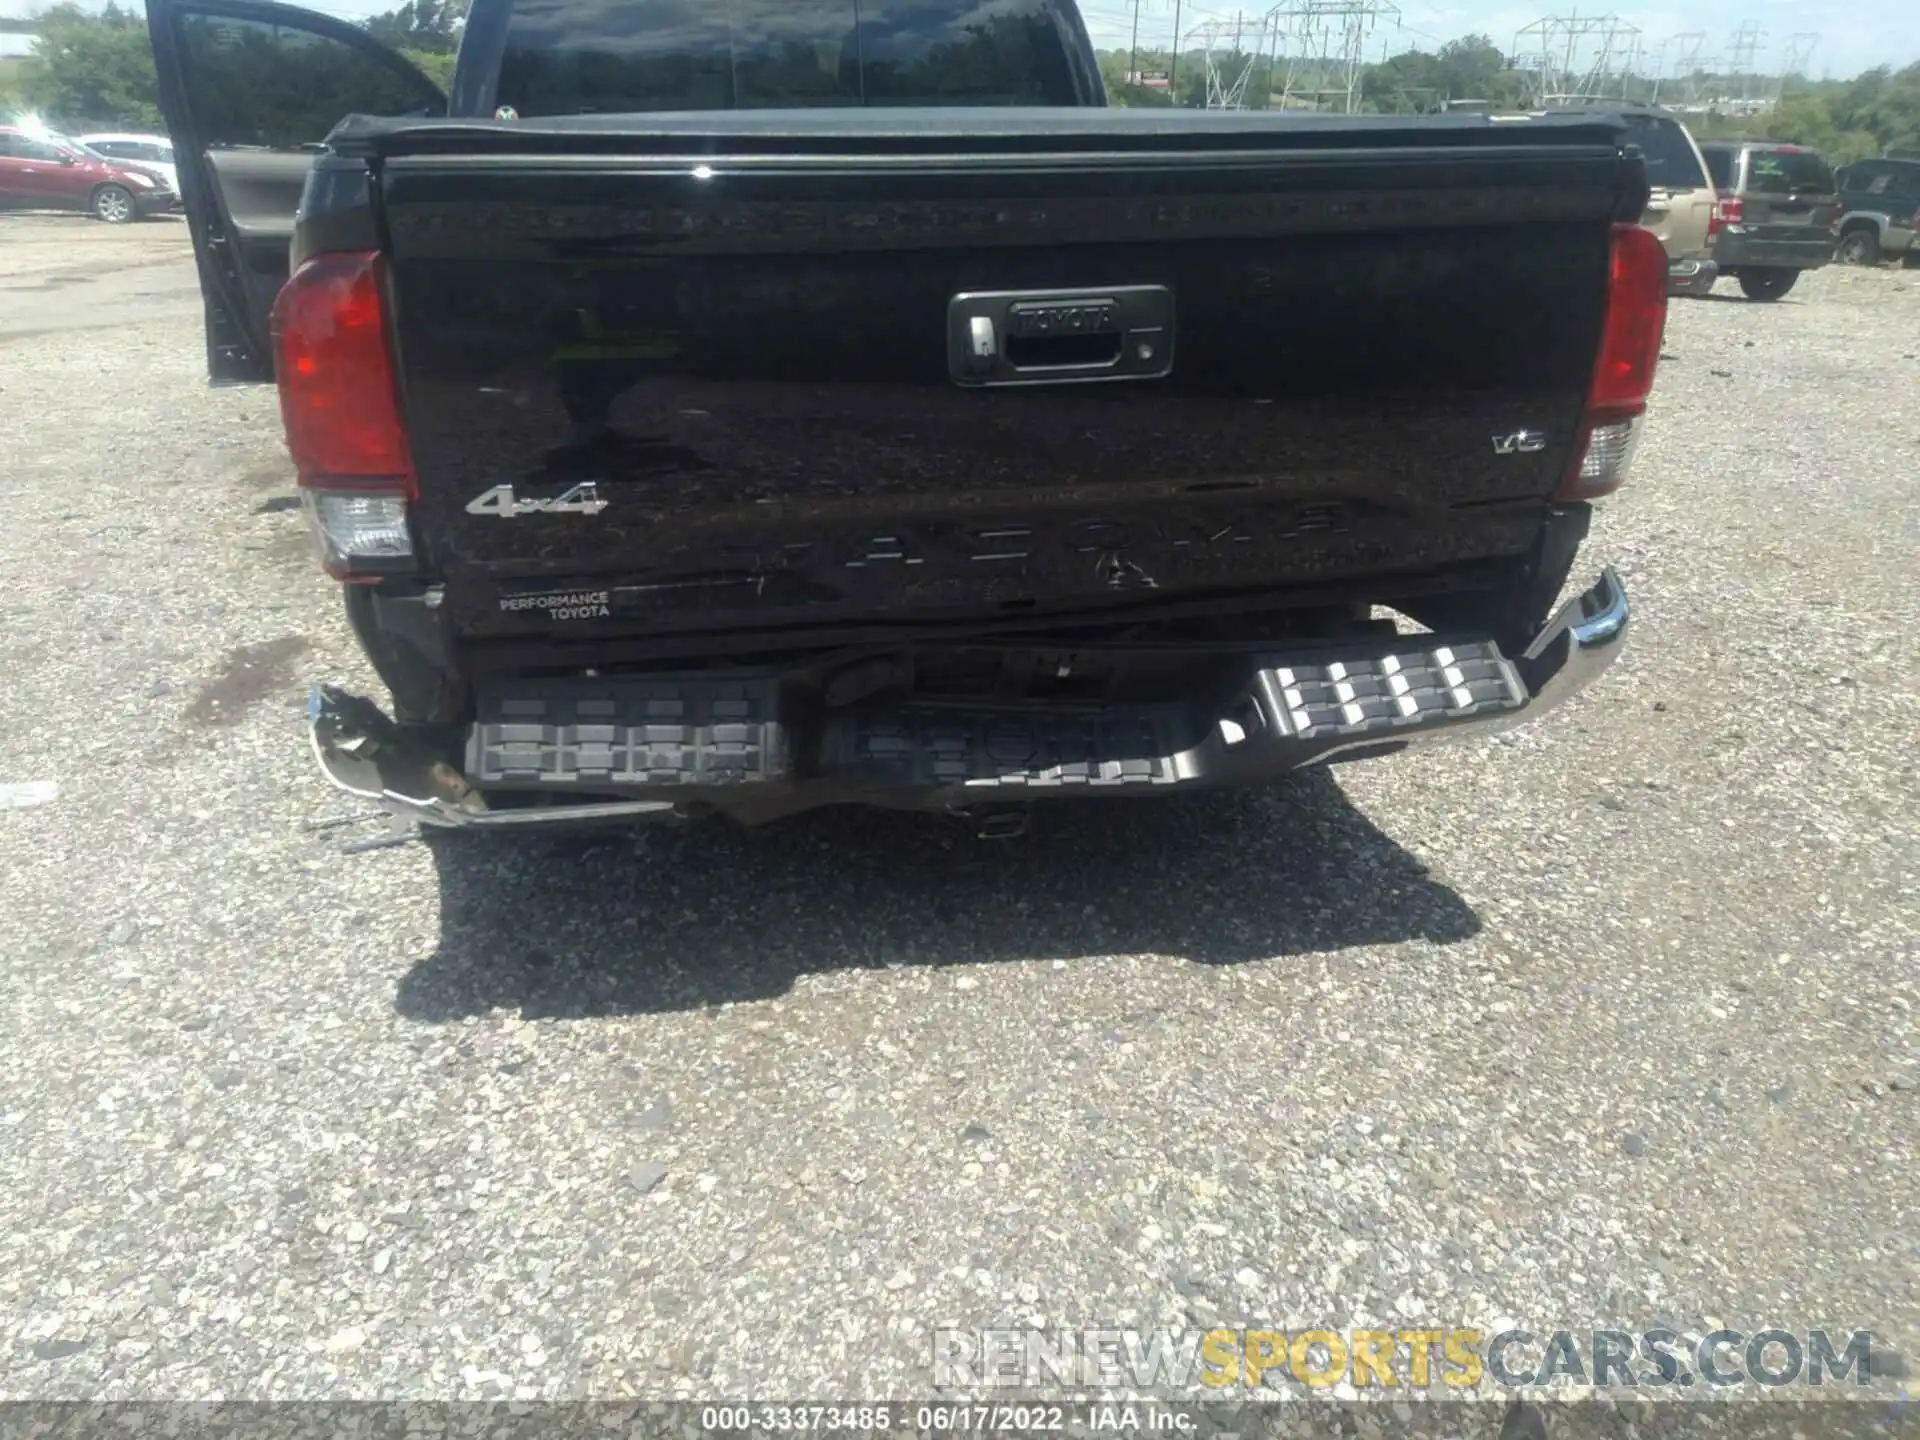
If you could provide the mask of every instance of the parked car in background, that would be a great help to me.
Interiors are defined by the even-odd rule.
[[[1649,185],[1649,199],[1640,223],[1660,240],[1669,260],[1669,292],[1697,296],[1710,293],[1720,270],[1712,252],[1718,224],[1715,192],[1700,150],[1687,130],[1670,113],[1651,107],[1625,107],[1612,110],[1625,121],[1632,142],[1641,152]]]
[[[1840,203],[1838,257],[1844,264],[1867,265],[1915,253],[1915,234],[1920,231],[1920,160],[1883,158],[1860,161],[1841,170],[1837,178]]]
[[[77,137],[81,144],[109,159],[133,163],[160,176],[171,190],[178,194],[177,175],[171,143],[165,136],[148,134],[115,132],[82,135]]]
[[[83,210],[108,223],[126,223],[172,207],[177,193],[158,175],[141,167],[106,158],[60,136],[35,133],[14,127],[0,127],[0,209],[42,208]]]
[[[1712,251],[1720,272],[1734,277],[1748,298],[1775,301],[1790,291],[1803,270],[1822,267],[1832,260],[1840,212],[1834,172],[1818,152],[1794,145],[1739,141],[1709,143],[1700,147],[1718,195],[1718,230]]]

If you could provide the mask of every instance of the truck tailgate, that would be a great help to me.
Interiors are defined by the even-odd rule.
[[[1609,127],[1593,122],[1304,122],[1249,116],[1143,123],[1136,111],[892,117],[798,115],[531,125],[378,124],[335,136],[377,164],[389,246],[404,404],[418,478],[417,529],[459,632],[470,637],[569,636],[1038,613],[1156,592],[1224,593],[1513,555],[1529,547],[1569,457],[1604,315],[1610,224],[1639,215],[1645,182]],[[1122,292],[1161,296],[1171,369],[1091,383],[1086,372],[1025,371],[1013,385],[973,384],[954,359],[954,297],[999,292],[1087,297],[1090,328]]]

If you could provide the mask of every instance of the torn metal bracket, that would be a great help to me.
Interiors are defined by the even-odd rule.
[[[373,810],[322,818],[305,822],[303,829],[309,833],[331,832],[372,822],[385,822],[385,833],[344,841],[339,845],[339,853],[346,855],[360,854],[410,843],[423,838],[420,824],[403,815],[383,810]]]
[[[310,833],[331,831],[377,820],[391,820],[391,813],[384,810],[372,810],[306,821],[302,828]]]
[[[393,824],[387,833],[342,843],[340,853],[344,855],[355,855],[405,845],[422,840],[423,832],[418,824],[393,815]]]

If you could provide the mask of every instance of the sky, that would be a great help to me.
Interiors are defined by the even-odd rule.
[[[1848,76],[1881,63],[1898,67],[1920,60],[1920,5],[1910,0],[1689,0],[1683,5],[1657,9],[1592,0],[1580,5],[1567,0],[1515,5],[1508,0],[1392,0],[1400,14],[1378,22],[1367,43],[1367,59],[1379,59],[1383,42],[1388,54],[1412,48],[1432,50],[1444,41],[1475,33],[1485,34],[1509,54],[1525,46],[1516,43],[1517,32],[1546,15],[1611,15],[1640,29],[1643,54],[1654,56],[1662,39],[1690,33],[1706,33],[1699,53],[1705,60],[1725,55],[1732,36],[1743,24],[1752,23],[1763,33],[1756,56],[1757,73],[1772,73],[1784,61],[1790,36],[1817,34],[1808,71],[1813,76]],[[1134,0],[1079,0],[1096,45],[1103,49],[1130,44]],[[1139,0],[1140,44],[1168,45],[1174,26],[1173,0]],[[1232,0],[1182,0],[1180,27],[1190,38],[1193,25],[1214,18],[1231,21],[1237,12]],[[1240,0],[1250,22],[1274,0]],[[1653,74],[1655,59],[1647,58],[1635,69]]]
[[[1691,32],[1705,32],[1702,58],[1724,57],[1734,31],[1747,22],[1763,31],[1755,64],[1759,74],[1778,70],[1790,36],[1818,34],[1808,71],[1812,76],[1848,76],[1878,64],[1901,66],[1920,60],[1920,4],[1912,0],[1688,0],[1684,7],[1661,10],[1590,0],[1583,6],[1564,0],[1515,5],[1508,0],[1397,0],[1399,17],[1379,22],[1367,42],[1368,59],[1412,48],[1433,49],[1446,40],[1483,32],[1508,53],[1515,50],[1517,32],[1546,14],[1611,14],[1640,29],[1643,53],[1653,56],[1661,39]],[[1125,47],[1130,41],[1136,0],[1079,0],[1097,47]],[[1176,0],[1138,0],[1140,44],[1165,47],[1173,36]],[[1231,21],[1238,12],[1231,0],[1180,0],[1180,26],[1190,48],[1199,45],[1192,31],[1210,20]],[[356,18],[392,8],[399,0],[317,0],[309,8]],[[38,8],[41,0],[0,0],[0,15],[26,15]],[[1251,22],[1274,0],[1239,0]],[[1646,58],[1637,68],[1653,74],[1655,60]]]

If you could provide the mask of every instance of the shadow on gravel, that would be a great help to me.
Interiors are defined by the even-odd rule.
[[[948,965],[1133,953],[1178,955],[1211,965],[1420,939],[1446,944],[1477,934],[1478,916],[1349,803],[1329,772],[1315,771],[1268,792],[1201,795],[1133,803],[1040,806],[1026,837],[986,842],[945,818],[855,810],[819,811],[751,832],[717,823],[560,839],[449,835],[432,844],[442,892],[438,951],[402,978],[395,1005],[407,1017],[433,1023],[509,1007],[530,1018],[576,1018],[689,1009],[780,995],[803,973],[900,965]]]

